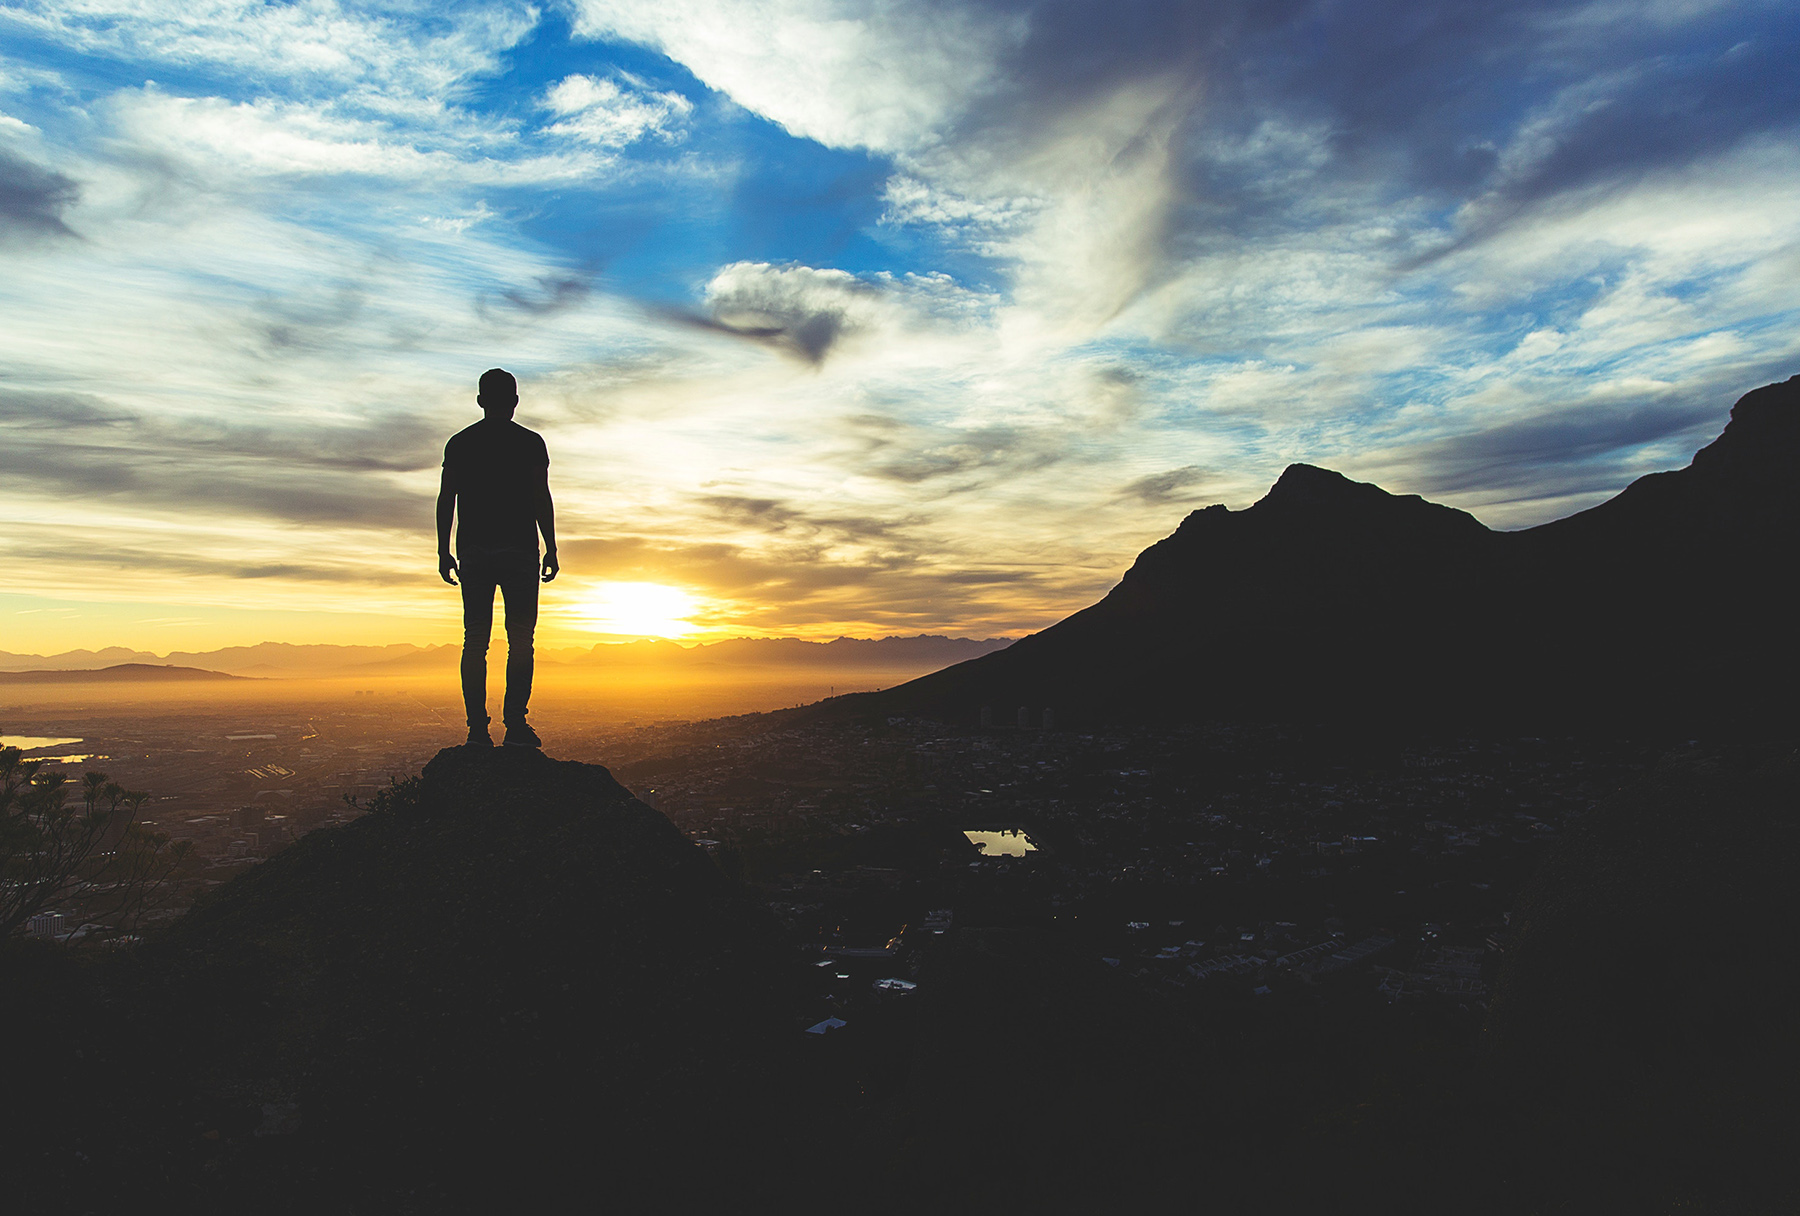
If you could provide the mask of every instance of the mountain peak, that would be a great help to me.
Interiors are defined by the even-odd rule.
[[[1354,502],[1369,502],[1393,497],[1373,484],[1357,482],[1335,471],[1303,463],[1293,463],[1287,467],[1265,496],[1256,505],[1298,508],[1339,505]]]
[[[1286,489],[1290,491],[1314,487],[1347,487],[1356,484],[1344,475],[1332,470],[1304,463],[1297,462],[1288,465],[1271,489],[1271,493]]]

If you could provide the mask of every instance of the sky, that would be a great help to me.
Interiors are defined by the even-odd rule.
[[[1201,505],[1253,503],[1288,463],[1302,460],[1463,508],[1498,529],[1530,526],[1597,504],[1643,473],[1684,465],[1746,390],[1800,371],[1800,10],[1790,3],[1200,0],[953,3],[934,0],[607,0],[259,3],[246,0],[0,0],[0,649],[23,653],[117,644],[165,652],[263,641],[441,642],[457,637],[458,601],[436,576],[431,511],[444,439],[476,419],[475,378],[498,365],[521,379],[519,421],[547,437],[565,573],[546,590],[542,638],[561,644],[661,629],[687,635],[1018,635],[1100,598],[1140,551]]]

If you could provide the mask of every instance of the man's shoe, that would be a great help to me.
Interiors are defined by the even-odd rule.
[[[491,748],[493,744],[489,732],[487,724],[471,724],[465,746],[483,748]]]
[[[541,739],[527,723],[521,722],[507,724],[503,742],[504,746],[535,748],[541,748]]]

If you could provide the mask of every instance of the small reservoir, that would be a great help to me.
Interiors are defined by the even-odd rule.
[[[1022,829],[1009,829],[964,831],[964,836],[986,857],[1021,856],[1037,851],[1037,846]]]

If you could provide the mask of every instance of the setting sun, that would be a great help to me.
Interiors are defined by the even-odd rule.
[[[695,632],[697,628],[688,618],[700,607],[696,598],[681,589],[653,583],[629,582],[611,582],[597,585],[592,596],[579,610],[593,630],[605,633],[638,637],[679,638]]]

